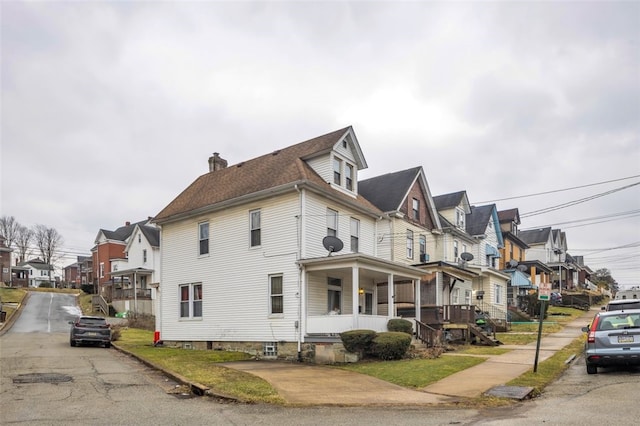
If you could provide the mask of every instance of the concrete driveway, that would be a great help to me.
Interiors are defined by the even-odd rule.
[[[278,361],[262,361],[223,362],[223,366],[252,374],[269,382],[290,405],[335,405],[340,406],[361,405],[424,405],[439,404],[458,401],[458,398],[434,394],[408,389],[365,375],[330,367]]]

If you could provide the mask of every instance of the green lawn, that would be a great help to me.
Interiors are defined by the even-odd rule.
[[[154,364],[183,376],[190,380],[207,386],[215,392],[224,395],[230,396],[246,402],[260,402],[278,404],[284,403],[284,401],[270,384],[254,375],[216,365],[222,362],[237,361],[251,358],[247,353],[222,351],[185,349],[153,346],[153,332],[139,329],[124,328],[120,330],[121,336],[115,344],[140,357]]]
[[[343,369],[369,375],[401,386],[412,388],[422,388],[452,374],[471,367],[485,361],[485,359],[479,357],[461,356],[443,356],[433,359],[421,359],[390,361],[375,361],[341,365],[336,367]]]

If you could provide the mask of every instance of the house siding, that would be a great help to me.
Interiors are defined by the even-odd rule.
[[[296,335],[295,322],[298,318],[298,299],[294,296],[298,291],[296,216],[298,212],[298,196],[296,192],[256,203],[249,204],[202,216],[186,221],[164,225],[162,231],[162,263],[163,285],[162,309],[163,313],[162,328],[163,339],[171,340],[246,341],[294,341]],[[200,282],[203,286],[202,319],[179,319],[179,285]],[[283,274],[284,314],[269,316],[269,285],[268,278],[270,274]],[[251,248],[249,236],[249,211],[261,208],[261,246]],[[198,256],[198,223],[207,220],[210,224],[210,253],[205,256]],[[238,320],[238,312],[242,312],[242,320]]]

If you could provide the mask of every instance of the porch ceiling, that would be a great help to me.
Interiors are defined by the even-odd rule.
[[[359,268],[361,278],[369,278],[378,281],[386,281],[389,274],[393,274],[395,280],[417,280],[424,275],[424,271],[421,269],[385,260],[362,254],[357,253],[353,254],[336,255],[319,258],[302,259],[296,263],[305,267],[306,272],[314,272],[325,271],[340,272],[344,274],[350,274],[352,269],[355,267]]]
[[[125,276],[134,274],[145,275],[150,275],[154,272],[153,271],[152,269],[140,268],[134,268],[130,269],[111,272],[110,273],[111,276]]]

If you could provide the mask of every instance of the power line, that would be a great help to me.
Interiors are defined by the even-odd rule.
[[[521,214],[520,217],[524,218],[546,213],[557,210],[573,206],[579,204],[617,192],[627,189],[634,186],[640,185],[640,182],[635,183],[618,188],[594,195],[580,199],[541,209]]]
[[[578,189],[610,183],[640,177],[640,175],[635,175],[633,176],[606,181],[605,181],[584,185],[549,191],[524,195],[510,197],[498,199],[484,201],[480,201],[472,203],[473,204],[495,203],[494,202],[530,197],[555,193]]]

